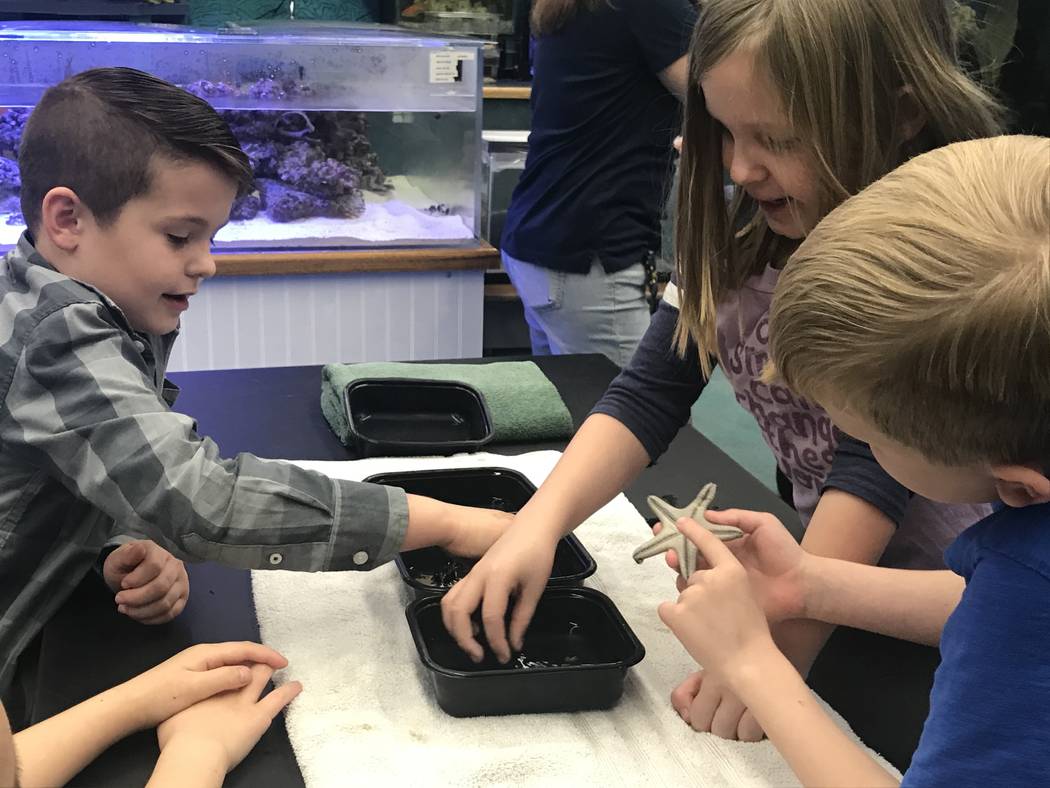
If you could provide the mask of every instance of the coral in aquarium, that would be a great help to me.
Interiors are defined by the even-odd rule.
[[[9,214],[6,221],[7,225],[20,225],[25,223],[20,210],[20,181],[17,163],[13,157],[9,158],[6,153],[9,149],[5,148],[5,154],[0,156],[0,214]],[[0,126],[3,121],[3,116],[0,116]],[[17,135],[14,143],[17,147]]]
[[[11,195],[17,195],[20,190],[20,182],[18,166],[15,160],[6,157],[0,156],[0,198]]]
[[[276,223],[312,217],[356,218],[363,214],[365,206],[362,190],[384,193],[390,189],[367,135],[367,121],[362,113],[258,110],[219,110],[250,159],[258,182],[255,191],[236,200],[230,219],[241,222],[263,214]],[[201,80],[183,87],[203,99],[247,97],[277,100],[311,95],[311,88],[299,80],[278,74],[275,68],[259,65],[257,78],[241,83]],[[23,223],[18,204],[20,185],[16,160],[19,140],[30,110],[22,108],[0,109],[0,212],[9,214],[8,224]]]
[[[368,140],[366,119],[361,113],[345,112],[219,110],[250,159],[258,182],[256,190],[238,200],[231,215],[233,220],[246,220],[263,213],[274,222],[288,222],[316,216],[355,218],[364,212],[363,189],[384,193],[390,188]],[[272,67],[265,75],[246,83],[234,84],[201,80],[183,87],[204,99],[220,97],[243,96],[276,100],[311,94],[309,86],[294,78],[279,76]]]
[[[16,160],[19,141],[25,124],[31,111],[25,108],[14,108],[4,109],[0,108],[0,156]]]
[[[20,191],[20,180],[18,167],[16,162],[18,145],[29,111],[21,108],[12,108],[8,109],[0,109],[0,214],[7,214],[6,225],[21,225],[25,222],[20,209],[19,195]]]

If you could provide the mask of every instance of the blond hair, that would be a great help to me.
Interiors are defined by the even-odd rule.
[[[772,367],[796,393],[856,414],[894,440],[944,464],[1044,462],[1050,460],[1050,137],[1005,136],[959,143],[916,157],[828,214],[788,261],[773,300],[770,326]]]
[[[743,190],[727,205],[721,166],[722,130],[708,112],[700,83],[706,72],[742,45],[754,48],[757,69],[767,75],[798,138],[804,140],[823,194],[820,216],[915,154],[956,141],[1001,134],[1002,109],[998,102],[964,74],[957,62],[956,44],[946,0],[704,0],[692,40],[678,200],[676,274],[682,297],[675,344],[680,355],[686,352],[690,338],[697,343],[703,372],[710,373],[710,357],[717,352],[715,331],[718,304],[768,264],[784,260],[797,243],[774,234]],[[926,124],[916,138],[905,140],[901,132],[906,104],[920,113]]]

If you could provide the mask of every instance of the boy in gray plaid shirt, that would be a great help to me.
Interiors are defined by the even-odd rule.
[[[85,71],[46,91],[27,123],[20,146],[21,204],[28,229],[0,266],[0,602],[0,689],[9,684],[17,657],[95,563],[106,545],[133,537],[143,539],[110,555],[105,571],[120,611],[146,622],[166,620],[181,609],[187,589],[181,564],[164,551],[247,569],[369,570],[391,559],[398,550],[436,544],[462,555],[480,555],[503,529],[507,515],[466,510],[384,487],[336,480],[284,463],[244,455],[223,460],[213,442],[196,434],[192,419],[169,410],[177,391],[163,376],[181,315],[204,280],[215,273],[210,240],[227,221],[234,198],[252,183],[251,165],[225,123],[207,103],[166,82],[127,68]]]

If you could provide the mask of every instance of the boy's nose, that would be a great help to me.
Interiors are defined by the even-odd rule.
[[[192,276],[204,279],[210,278],[215,275],[217,269],[213,255],[209,252],[203,254],[194,260],[187,272]]]

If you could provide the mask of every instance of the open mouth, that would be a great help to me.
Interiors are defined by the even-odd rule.
[[[780,198],[775,200],[759,200],[758,202],[761,209],[767,212],[775,212],[787,207],[789,200],[788,198]]]
[[[182,308],[188,308],[189,302],[189,296],[185,294],[163,294],[163,298],[174,306]]]

